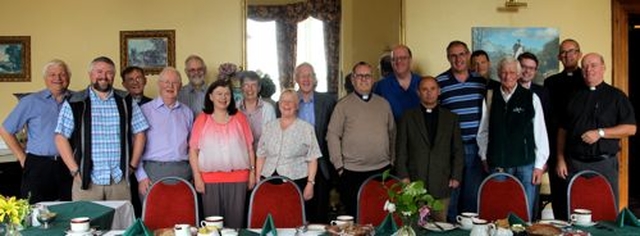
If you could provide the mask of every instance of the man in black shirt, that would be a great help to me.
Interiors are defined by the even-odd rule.
[[[620,149],[619,143],[621,138],[636,134],[636,123],[632,104],[622,91],[603,82],[605,67],[604,61],[601,55],[594,53],[585,55],[582,61],[582,70],[584,78],[584,85],[577,89],[573,97],[569,100],[566,113],[560,121],[560,127],[558,132],[557,163],[556,172],[563,180],[582,170],[592,170],[603,174],[610,183],[617,200],[618,194],[618,153]]]
[[[563,179],[556,175],[556,155],[557,151],[556,147],[557,141],[556,139],[560,117],[564,112],[568,101],[572,96],[575,90],[583,85],[582,72],[579,66],[579,62],[582,55],[578,42],[572,39],[564,39],[559,47],[558,58],[562,63],[564,67],[563,71],[547,78],[544,82],[544,87],[547,91],[548,95],[548,109],[545,111],[546,123],[549,135],[550,153],[548,164],[549,176],[551,191],[551,195],[554,217],[561,220],[567,220],[566,192],[567,182]]]

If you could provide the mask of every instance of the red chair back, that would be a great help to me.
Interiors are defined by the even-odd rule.
[[[261,181],[256,186],[251,194],[248,216],[248,228],[261,228],[269,213],[271,215],[274,223],[277,228],[295,228],[303,225],[306,220],[303,200],[301,192],[295,183],[288,178],[280,176],[272,176]]]
[[[523,185],[517,178],[510,174],[506,173],[494,173],[485,178],[480,187],[478,197],[478,208],[479,218],[494,221],[498,219],[504,219],[511,213],[516,215],[526,222],[530,221],[529,205]]]
[[[154,183],[150,188],[144,200],[142,218],[145,225],[151,230],[162,228],[174,227],[175,224],[183,224],[198,225],[198,220],[197,199],[195,191],[191,184],[182,178],[174,177],[165,177]]]
[[[616,221],[617,213],[616,201],[610,184],[604,176],[594,171],[587,170],[579,172],[571,178],[569,185],[568,198],[568,215],[575,209],[588,209],[592,211],[592,221]]]
[[[383,186],[381,173],[367,178],[360,187],[358,192],[357,221],[360,224],[365,224],[380,225],[385,218],[388,212],[383,209],[385,203],[388,199],[387,191]],[[401,180],[394,176],[389,176],[391,177],[385,180],[384,185],[389,189]],[[402,225],[401,219],[394,214],[394,219],[398,225]]]

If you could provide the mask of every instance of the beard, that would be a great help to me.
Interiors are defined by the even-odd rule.
[[[204,84],[204,81],[205,77],[203,76],[195,76],[191,78],[189,78],[190,82],[194,85],[199,86]]]
[[[112,88],[112,84],[108,83],[104,84],[106,85],[102,85],[98,82],[100,81],[95,81],[97,82],[92,83],[92,87],[96,90],[100,92],[107,92],[111,90]]]

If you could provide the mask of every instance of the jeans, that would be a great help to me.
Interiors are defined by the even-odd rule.
[[[464,167],[463,176],[460,187],[453,190],[450,197],[450,201],[447,216],[447,221],[452,222],[456,222],[456,216],[461,212],[477,212],[477,199],[479,187],[481,183],[486,175],[483,170],[482,163],[478,154],[478,145],[474,142],[464,144]]]
[[[530,164],[516,167],[506,168],[501,168],[502,172],[510,174],[516,177],[523,185],[525,193],[528,202],[529,208],[529,218],[531,221],[531,214],[533,213],[534,205],[536,197],[536,185],[532,184],[532,180],[534,168],[534,163]],[[494,173],[498,172],[493,166],[491,170],[493,174]]]

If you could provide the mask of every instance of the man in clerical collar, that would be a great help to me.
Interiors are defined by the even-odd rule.
[[[440,94],[440,89],[435,78],[427,75],[421,79],[417,91],[421,100],[421,106],[408,110],[403,116],[398,125],[395,168],[398,176],[406,183],[412,181],[421,180],[425,182],[425,186],[434,197],[442,201],[444,209],[434,212],[434,220],[439,221],[446,221],[450,198],[453,190],[458,188],[462,179],[464,160],[464,152],[458,120],[458,116],[447,109],[438,106],[438,98]]]
[[[577,89],[583,86],[582,77],[582,72],[579,66],[579,62],[582,55],[579,43],[573,39],[565,39],[560,44],[557,57],[563,65],[564,70],[545,79],[544,86],[548,93],[549,101],[548,117],[547,122],[549,133],[554,134],[550,136],[550,155],[548,164],[550,170],[556,170],[556,158],[557,134],[560,118],[566,109],[567,104]],[[553,212],[556,219],[567,220],[566,192],[567,184],[563,179],[556,175],[555,171],[550,171],[549,174]]]
[[[130,66],[121,71],[122,84],[129,94],[129,95],[138,105],[142,105],[152,100],[152,99],[144,95],[144,91],[146,84],[147,80],[145,76],[144,71],[142,68],[135,66]]]
[[[633,106],[625,94],[618,89],[604,82],[605,63],[601,55],[594,53],[588,53],[582,60],[582,66],[583,84],[569,101],[565,113],[561,118],[558,133],[557,163],[556,172],[559,177],[565,179],[582,170],[592,170],[600,173],[607,178],[617,199],[618,195],[618,154],[620,150],[620,139],[636,134],[636,124]]]
[[[354,92],[341,99],[335,107],[329,125],[326,137],[329,147],[330,159],[339,175],[339,189],[342,202],[345,206],[348,215],[356,215],[357,205],[357,191],[363,182],[371,176],[382,173],[391,168],[395,155],[395,122],[390,105],[383,97],[371,93],[373,83],[372,66],[364,62],[359,62],[352,69]]]
[[[182,87],[179,93],[178,101],[186,105],[191,108],[194,113],[194,117],[201,113],[204,105],[204,99],[207,87],[206,78],[207,68],[205,63],[202,58],[196,55],[190,55],[185,61],[185,72],[189,80],[188,84]]]

